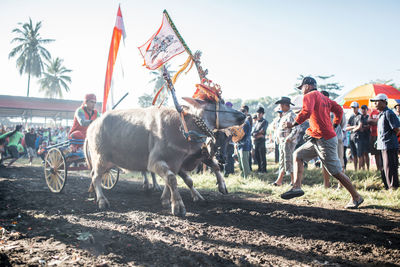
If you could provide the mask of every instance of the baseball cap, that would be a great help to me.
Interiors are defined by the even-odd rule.
[[[376,101],[380,101],[384,100],[382,101],[387,101],[388,99],[387,95],[382,93],[381,93],[377,95],[373,98],[369,100],[373,102]]]
[[[367,105],[363,105],[362,104],[361,109],[368,109],[368,106]]]
[[[305,76],[300,86],[296,87],[299,89],[301,89],[302,86],[306,84],[313,85],[315,86],[313,87],[317,87],[317,83],[315,79],[309,76],[306,77]]]
[[[350,105],[351,108],[359,108],[359,103],[355,101],[353,101]]]
[[[263,107],[259,107],[256,112],[259,113],[263,113],[264,115],[265,111],[264,113],[264,108]]]

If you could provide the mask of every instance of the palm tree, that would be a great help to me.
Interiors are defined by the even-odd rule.
[[[39,91],[44,92],[46,97],[52,98],[56,98],[57,96],[61,98],[63,97],[63,88],[67,92],[69,92],[69,88],[66,82],[71,83],[71,77],[64,75],[67,73],[71,72],[72,70],[65,68],[62,64],[63,60],[57,57],[57,58],[53,60],[49,60],[48,63],[45,63],[47,71],[43,73],[44,77],[39,80],[40,86]]]
[[[159,90],[165,83],[165,81],[163,77],[163,67],[161,67],[156,70],[157,71],[152,71],[151,74],[155,77],[148,82],[150,83],[154,83],[154,88],[153,95],[155,96]],[[158,98],[157,101],[159,103],[165,99],[163,105],[166,105],[168,101],[168,98],[166,97],[168,93],[168,89],[165,86]],[[168,72],[171,77],[176,71],[169,71],[170,65],[166,63],[166,67]]]
[[[140,107],[144,108],[148,107],[152,105],[152,103],[154,96],[145,93],[145,94],[139,97],[138,99],[138,103]]]
[[[27,97],[29,97],[30,77],[32,75],[36,77],[40,77],[44,67],[43,68],[42,56],[46,59],[50,59],[50,53],[41,45],[55,41],[51,39],[43,39],[40,37],[39,30],[41,27],[41,22],[38,22],[34,27],[30,17],[29,23],[19,23],[17,24],[22,25],[21,28],[16,28],[12,30],[12,33],[16,33],[19,36],[15,38],[10,42],[13,43],[15,42],[19,44],[11,50],[8,57],[11,58],[17,56],[16,64],[21,76],[24,72],[28,74],[28,80]]]

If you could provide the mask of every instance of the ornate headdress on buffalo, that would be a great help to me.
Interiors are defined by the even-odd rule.
[[[203,78],[201,83],[200,84],[196,84],[196,90],[192,98],[212,102],[218,102],[221,100],[221,96],[222,92],[220,85],[212,83],[212,81],[207,79]]]

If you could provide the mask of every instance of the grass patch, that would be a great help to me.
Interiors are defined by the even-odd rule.
[[[379,172],[375,170],[367,171],[361,171],[347,170],[346,173],[349,177],[358,191],[363,197],[365,201],[363,206],[367,207],[400,211],[400,190],[389,191],[384,189]],[[268,162],[268,172],[265,174],[252,173],[251,177],[247,179],[241,178],[239,168],[235,168],[235,174],[225,178],[226,185],[230,193],[240,193],[257,194],[261,196],[267,196],[278,201],[285,201],[280,198],[280,195],[290,189],[290,176],[285,176],[283,185],[279,187],[273,186],[272,183],[276,180],[277,176],[276,172],[279,167],[274,163]],[[322,172],[320,168],[316,168],[311,165],[307,170],[305,168],[302,188],[305,192],[304,196],[300,198],[314,203],[337,202],[339,207],[344,206],[350,198],[350,195],[345,188],[336,189],[338,182],[335,178],[331,177],[331,188],[324,189]],[[212,173],[206,172],[204,175],[192,174],[195,187],[201,190],[216,190],[215,178]],[[185,186],[179,178],[178,181],[179,186]],[[253,165],[253,170],[257,168]]]

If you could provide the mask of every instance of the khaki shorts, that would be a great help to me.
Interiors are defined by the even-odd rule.
[[[293,173],[293,153],[295,149],[296,143],[294,142],[283,142],[279,144],[279,173],[281,173],[283,169],[284,170],[286,175]]]
[[[323,164],[326,168],[329,174],[333,176],[341,172],[342,170],[342,166],[338,156],[338,140],[336,136],[328,140],[322,139],[324,138],[318,139],[313,139],[308,141],[294,151],[294,159],[300,159],[307,162],[312,159],[319,157]]]

